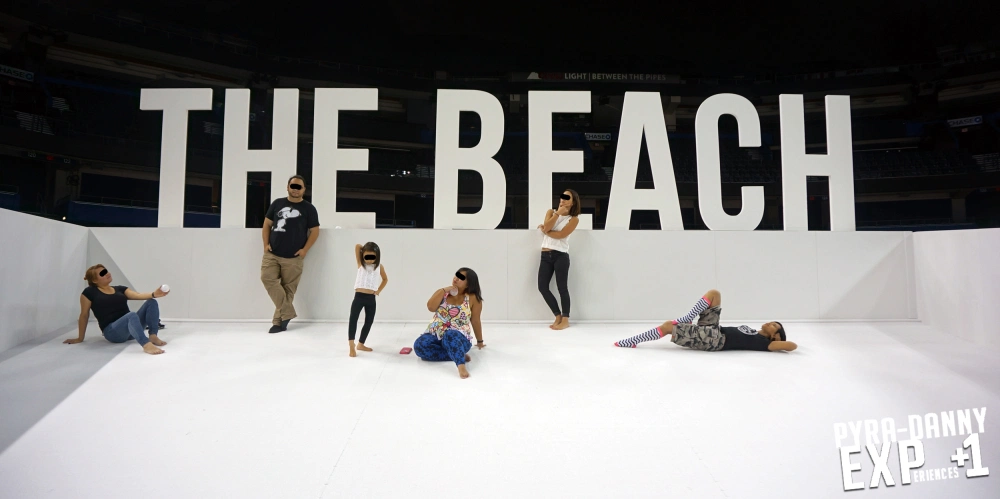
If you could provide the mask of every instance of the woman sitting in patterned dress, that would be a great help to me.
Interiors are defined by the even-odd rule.
[[[456,363],[461,378],[469,378],[465,363],[472,360],[468,353],[471,349],[473,334],[476,339],[476,346],[480,349],[484,348],[480,318],[482,309],[482,298],[478,276],[472,269],[460,268],[452,279],[452,286],[436,290],[427,303],[428,310],[436,313],[424,334],[416,339],[413,349],[415,354],[424,361],[452,361]]]

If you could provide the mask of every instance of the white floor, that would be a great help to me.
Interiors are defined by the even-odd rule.
[[[376,324],[368,343],[377,351],[349,359],[344,324],[294,324],[288,332],[268,336],[265,324],[170,323],[162,338],[170,342],[164,355],[152,357],[130,344],[0,454],[0,498],[200,498],[527,497],[840,498],[845,495],[834,431],[835,423],[889,417],[906,426],[908,415],[987,407],[986,432],[981,435],[983,465],[992,468],[988,478],[959,478],[900,485],[898,460],[889,462],[896,485],[858,492],[859,496],[1000,498],[1000,434],[992,423],[1000,414],[1000,355],[917,324],[785,324],[800,349],[791,353],[733,352],[704,353],[678,348],[664,339],[633,349],[613,348],[613,341],[648,329],[645,325],[579,325],[558,333],[539,325],[486,325],[485,350],[472,350],[471,377],[461,381],[453,363],[428,363],[397,353],[419,335],[425,323]],[[92,335],[84,345],[63,345],[55,338],[28,351],[38,372],[59,369],[44,359],[57,359],[71,348],[117,348]],[[953,467],[949,459],[965,436],[925,440],[926,469]],[[873,467],[866,454],[853,456],[865,469],[852,477],[868,485]],[[32,374],[21,371],[0,381],[31,386]],[[0,416],[18,409],[1,403]]]

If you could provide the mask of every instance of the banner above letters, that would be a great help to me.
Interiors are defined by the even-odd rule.
[[[585,139],[589,142],[608,142],[612,140],[612,133],[585,133]]]
[[[34,73],[32,72],[4,65],[0,65],[0,75],[2,75],[30,82],[34,82]]]
[[[436,98],[434,228],[494,230],[503,220],[507,195],[507,178],[503,166],[495,158],[504,141],[504,107],[493,93],[476,90],[439,90]],[[628,231],[633,210],[657,210],[663,230],[683,230],[671,151],[659,92],[626,92],[619,128],[605,229]],[[826,154],[806,154],[803,95],[780,95],[779,100],[781,140],[782,211],[785,231],[808,231],[807,176],[828,177],[831,227],[834,231],[855,231],[852,137],[849,96],[826,96]],[[223,227],[243,227],[245,223],[247,173],[264,172],[272,174],[272,198],[285,196],[285,180],[297,172],[299,89],[275,89],[272,150],[248,149],[249,89],[226,89],[221,208]],[[718,119],[727,114],[737,119],[740,147],[752,148],[761,146],[760,120],[755,106],[743,96],[720,93],[705,100],[697,111],[695,128],[699,210],[710,230],[751,231],[757,229],[764,215],[763,187],[743,186],[741,212],[732,216],[722,209]],[[368,169],[368,150],[338,147],[339,111],[378,112],[378,88],[316,88],[311,196],[327,227],[375,228],[375,214],[336,212],[337,171],[364,171]],[[529,218],[538,220],[556,203],[553,194],[563,188],[552,183],[554,172],[583,173],[584,152],[553,150],[553,115],[591,113],[591,91],[528,91],[528,150]],[[182,227],[188,112],[212,109],[211,88],[191,89],[142,89],[140,109],[163,112],[163,124],[160,172],[159,227]],[[473,214],[458,214],[458,171],[471,170],[482,176],[484,188],[481,210]],[[480,142],[472,148],[459,147],[459,113],[476,113],[482,125]],[[640,153],[644,137],[653,179],[653,189],[635,189]],[[586,133],[587,141],[611,141],[612,133]],[[579,229],[593,228],[590,215],[581,215]]]
[[[512,73],[511,81],[519,82],[532,81],[585,83],[598,82],[633,83],[672,84],[680,83],[680,77],[675,75],[655,74],[609,73],[567,72],[532,72],[528,73]]]
[[[980,125],[984,122],[982,116],[977,116],[973,117],[970,117],[958,119],[947,120],[949,125],[954,128],[960,127]]]

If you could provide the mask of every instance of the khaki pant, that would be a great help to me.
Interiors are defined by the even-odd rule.
[[[293,303],[294,296],[303,271],[303,257],[287,258],[279,257],[269,252],[265,252],[262,260],[261,273],[261,280],[276,308],[272,320],[272,325],[279,325],[282,321],[297,318]]]

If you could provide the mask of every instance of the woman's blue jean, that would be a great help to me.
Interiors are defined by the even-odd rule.
[[[157,300],[149,299],[141,306],[137,312],[130,312],[106,327],[103,331],[104,337],[109,341],[115,343],[122,343],[134,338],[142,346],[149,342],[145,332],[145,327],[149,327],[149,335],[157,334],[159,327],[159,310]]]
[[[417,338],[413,348],[416,355],[424,361],[453,361],[458,365],[465,364],[465,355],[471,350],[472,344],[464,334],[454,329],[446,331],[442,338],[438,339],[436,335],[431,333],[426,333]]]

